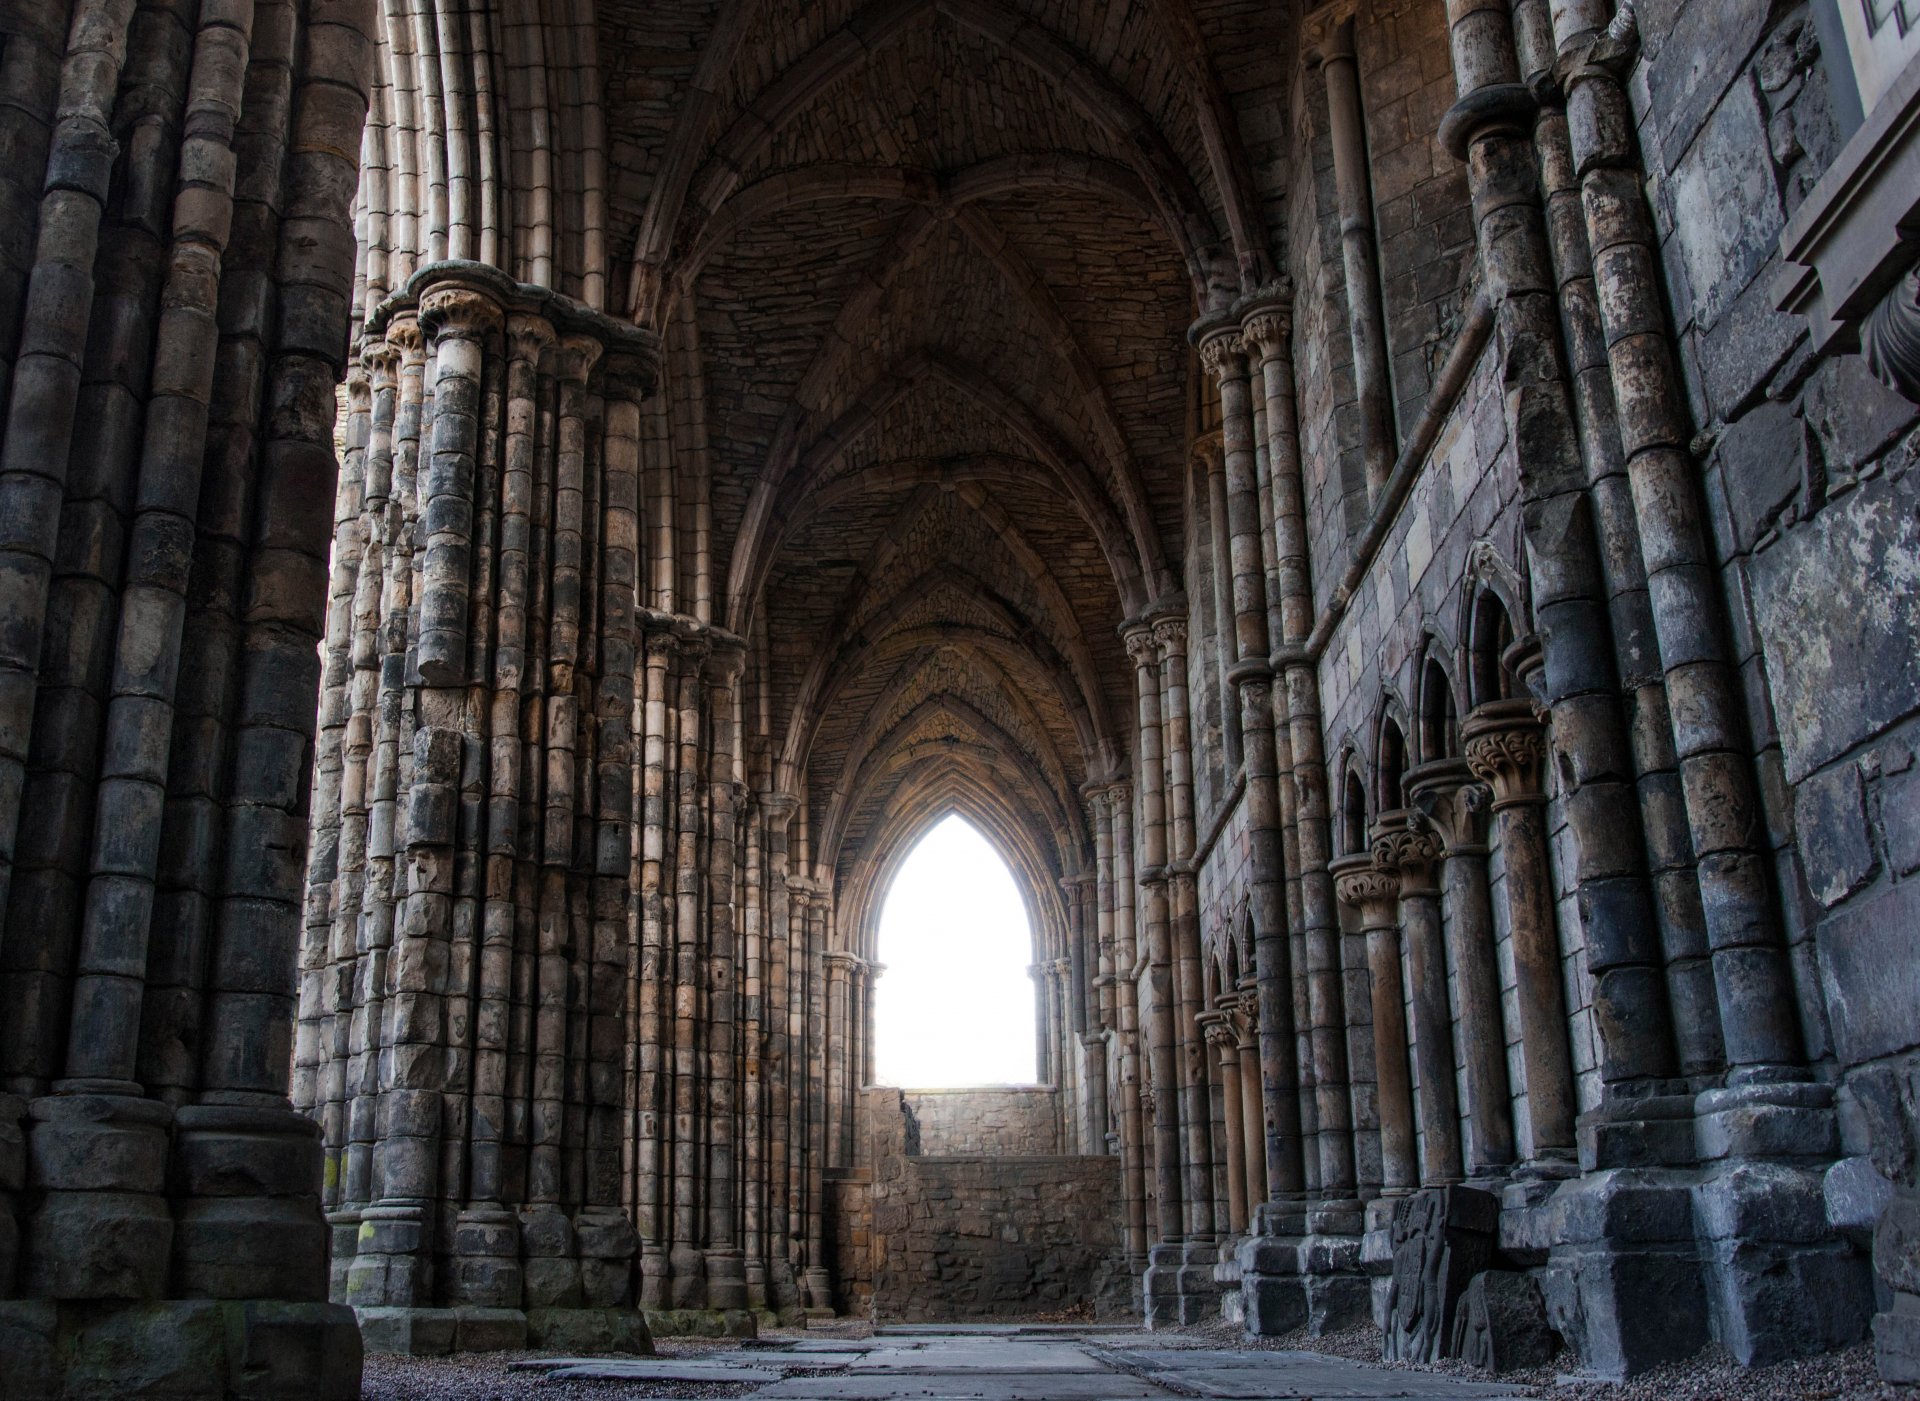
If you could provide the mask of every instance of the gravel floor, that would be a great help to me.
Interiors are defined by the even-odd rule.
[[[1501,1374],[1500,1382],[1530,1387],[1532,1394],[1547,1401],[1920,1401],[1920,1387],[1890,1385],[1878,1379],[1871,1346],[1864,1344],[1832,1353],[1759,1368],[1741,1368],[1715,1347],[1683,1362],[1655,1369],[1625,1384],[1569,1379],[1568,1364]],[[1313,1339],[1303,1331],[1264,1338],[1247,1338],[1231,1325],[1215,1324],[1154,1334],[1154,1346],[1311,1351],[1392,1368],[1496,1379],[1457,1360],[1425,1364],[1381,1362],[1379,1332],[1368,1325]]]
[[[439,1357],[367,1356],[363,1373],[363,1401],[558,1401],[640,1401],[644,1398],[689,1398],[693,1401],[750,1396],[760,1387],[756,1384],[708,1383],[680,1381],[656,1383],[558,1380],[533,1372],[511,1370],[510,1363],[542,1355],[529,1352],[505,1352],[492,1354]],[[655,1341],[659,1357],[696,1357],[705,1352],[739,1350],[743,1343],[734,1339],[663,1338]],[[779,1371],[779,1352],[768,1350],[765,1365]],[[784,1336],[762,1333],[763,1339]]]

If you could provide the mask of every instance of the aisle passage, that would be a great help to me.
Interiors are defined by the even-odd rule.
[[[638,1396],[707,1395],[715,1384],[752,1385],[740,1394],[776,1401],[1127,1401],[1137,1398],[1356,1398],[1362,1401],[1484,1401],[1525,1394],[1517,1387],[1370,1365],[1308,1352],[1155,1347],[1152,1336],[1129,1328],[1011,1325],[885,1327],[868,1339],[830,1337],[777,1341],[694,1357],[614,1359],[543,1359],[511,1364],[528,1381],[524,1394],[534,1399],[566,1382],[634,1382]]]

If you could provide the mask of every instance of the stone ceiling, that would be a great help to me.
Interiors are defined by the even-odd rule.
[[[921,822],[959,803],[1044,885],[1085,858],[1080,785],[1116,769],[1131,722],[1133,678],[1118,626],[1178,589],[1181,506],[1194,400],[1185,331],[1196,314],[1268,279],[1279,183],[1283,8],[1266,3],[1036,3],[1032,0],[732,0],[721,4],[599,0],[600,58],[606,76],[613,289],[636,319],[665,327],[683,379],[699,378],[712,505],[715,619],[765,645],[767,746],[776,786],[805,787],[815,859],[846,870],[916,836]]]

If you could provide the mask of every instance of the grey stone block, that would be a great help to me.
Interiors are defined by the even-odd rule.
[[[452,1351],[457,1324],[456,1310],[450,1309],[379,1306],[355,1308],[365,1351],[370,1354],[442,1355]]]

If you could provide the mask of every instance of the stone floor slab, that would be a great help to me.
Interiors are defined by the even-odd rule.
[[[792,1378],[754,1394],[768,1401],[1015,1401],[1141,1401],[1178,1394],[1145,1380],[1117,1373],[1059,1373],[1010,1375],[997,1373],[848,1374],[825,1378]]]
[[[563,1358],[513,1364],[515,1370],[538,1371],[548,1380],[733,1382],[742,1383],[767,1383],[780,1381],[784,1373],[766,1367],[710,1359],[639,1358]]]
[[[1524,1389],[1492,1382],[1376,1366],[1304,1351],[1273,1351],[1113,1349],[1101,1356],[1192,1394],[1232,1401],[1285,1401],[1289,1398],[1353,1398],[1359,1401],[1487,1401],[1525,1394]]]

